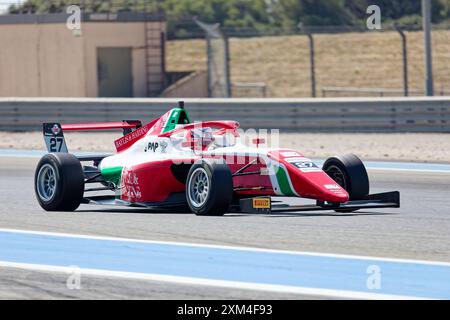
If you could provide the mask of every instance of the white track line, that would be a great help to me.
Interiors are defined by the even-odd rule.
[[[369,167],[366,167],[368,171],[392,171],[409,172],[428,173],[437,173],[450,174],[450,170],[443,170],[423,169],[419,169],[413,168],[415,169],[399,168],[389,168],[373,167],[367,166]]]

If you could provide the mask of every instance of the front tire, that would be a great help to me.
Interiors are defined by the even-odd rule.
[[[73,211],[77,209],[82,202],[84,191],[84,173],[80,161],[74,155],[66,153],[50,153],[41,158],[36,169],[34,183],[36,197],[41,207],[47,211]]]
[[[323,166],[323,170],[339,185],[349,193],[349,200],[360,200],[365,198],[369,193],[369,181],[367,172],[363,163],[355,154],[347,154],[343,156],[333,157],[326,160]],[[356,211],[353,209],[337,209],[336,212],[346,213]]]
[[[186,197],[188,205],[191,211],[197,215],[212,216],[222,216],[227,212],[231,204],[233,196],[233,184],[231,171],[227,165],[222,161],[206,159],[203,159],[193,164],[189,171],[186,183]]]

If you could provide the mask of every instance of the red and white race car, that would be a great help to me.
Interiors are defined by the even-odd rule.
[[[47,123],[43,125],[44,138],[49,152],[40,160],[35,173],[35,191],[39,203],[46,211],[72,211],[77,209],[81,203],[146,207],[188,208],[197,215],[222,215],[227,212],[269,213],[273,211],[333,210],[340,212],[348,212],[364,208],[400,207],[398,191],[369,195],[369,184],[367,172],[359,158],[352,154],[327,159],[321,169],[300,152],[292,149],[264,147],[265,141],[260,138],[253,139],[250,146],[244,144],[238,132],[239,124],[234,121],[220,121],[192,122],[182,102],[162,116],[144,125],[139,121],[127,121],[108,123],[67,124]],[[114,142],[118,153],[111,155],[76,156],[69,153],[64,138],[63,131],[104,130],[123,129],[125,135]],[[275,197],[300,197],[317,200],[313,205],[293,206],[277,201]]]

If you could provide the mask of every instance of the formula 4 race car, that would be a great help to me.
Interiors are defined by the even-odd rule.
[[[400,207],[399,191],[369,195],[369,184],[367,172],[361,160],[352,154],[327,159],[321,169],[297,150],[261,147],[266,142],[260,138],[253,139],[250,146],[244,144],[238,131],[239,123],[232,121],[209,121],[192,123],[183,103],[172,109],[162,116],[144,125],[139,121],[127,121],[107,123],[65,124],[47,123],[43,125],[44,138],[49,152],[39,161],[35,174],[35,192],[39,203],[45,211],[74,211],[82,204],[119,205],[133,207],[187,209],[198,215],[222,215],[229,212],[266,213],[277,211],[332,210],[338,212],[350,212],[365,208]],[[122,129],[124,135],[114,142],[118,153],[111,155],[76,156],[67,152],[63,131],[105,130]],[[294,206],[278,201],[278,197],[301,197],[315,200],[315,204]]]

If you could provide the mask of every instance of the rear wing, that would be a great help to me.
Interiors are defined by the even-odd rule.
[[[133,132],[133,130],[142,127],[141,121],[137,120],[125,120],[121,122],[112,122],[90,123],[71,124],[49,123],[43,123],[43,131],[44,139],[48,152],[59,152],[68,153],[68,149],[64,137],[63,131],[92,131],[103,130],[122,129],[124,136]]]
[[[141,121],[137,120],[125,120],[121,122],[109,122],[93,123],[65,124],[61,126],[64,131],[87,131],[106,130],[119,129],[123,129],[125,135],[132,132],[132,130],[141,127],[142,125]]]

